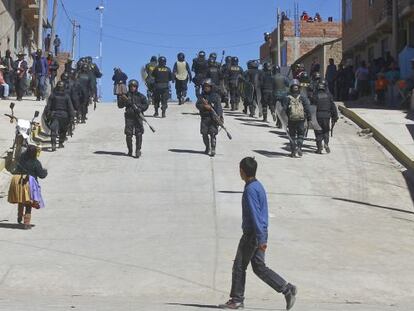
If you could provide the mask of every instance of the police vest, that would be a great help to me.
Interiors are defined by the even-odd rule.
[[[177,71],[176,74],[176,78],[179,80],[183,81],[187,79],[188,77],[187,64],[185,61],[181,62],[181,61],[177,61],[176,64]]]

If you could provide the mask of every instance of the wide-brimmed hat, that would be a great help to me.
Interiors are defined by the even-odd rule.
[[[0,69],[6,69],[8,67],[4,67],[6,66],[0,64]]]
[[[25,52],[21,51],[16,54],[18,56],[26,56],[27,54]]]

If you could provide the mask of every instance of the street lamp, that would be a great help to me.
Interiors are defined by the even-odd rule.
[[[100,15],[100,27],[99,46],[99,66],[102,73],[103,71],[103,67],[102,69],[103,64],[103,60],[102,56],[103,52],[102,48],[103,44],[102,45],[103,39],[103,15],[104,11],[103,0],[102,0],[101,5],[100,5],[96,7],[96,11],[99,11]],[[102,82],[100,78],[99,81],[99,98],[102,98]]]

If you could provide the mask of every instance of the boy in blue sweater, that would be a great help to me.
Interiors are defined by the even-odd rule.
[[[286,301],[286,309],[290,310],[294,305],[297,292],[297,288],[293,285],[287,282],[280,276],[265,265],[265,252],[267,248],[268,228],[268,207],[266,193],[264,188],[260,182],[255,178],[257,169],[257,163],[253,157],[246,157],[240,163],[240,176],[245,183],[245,187],[242,199],[242,224],[243,234],[239,244],[235,260],[234,259],[232,278],[232,286],[230,294],[230,300],[219,307],[226,309],[240,309],[244,308],[244,296],[247,265],[251,262],[254,273],[261,279],[279,293],[284,294]]]

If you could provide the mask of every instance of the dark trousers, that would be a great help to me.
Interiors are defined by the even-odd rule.
[[[262,91],[262,97],[261,99],[262,103],[263,115],[265,118],[267,117],[268,107],[273,115],[275,112],[276,103],[272,92],[266,91]]]
[[[161,103],[161,107],[162,111],[165,111],[168,107],[169,89],[167,88],[163,89],[157,89],[155,90],[154,99],[154,105],[156,110],[158,110]]]
[[[68,128],[69,122],[69,118],[55,117],[54,117],[50,126],[52,142],[56,143],[56,139],[59,134],[59,143],[63,143],[66,139]]]
[[[334,96],[335,96],[335,83],[334,81],[330,81],[329,83],[328,81],[328,88],[330,93]]]
[[[291,151],[295,150],[296,146],[298,148],[302,148],[305,132],[305,121],[292,121],[288,120],[288,124],[289,136],[290,134],[292,140],[291,143]]]
[[[188,80],[178,80],[178,78],[175,82],[176,94],[179,101],[183,99],[187,96],[187,91],[188,87],[187,86]]]
[[[230,90],[230,100],[231,108],[237,110],[240,100],[240,92],[237,83],[233,83],[235,82],[229,84]]]
[[[26,78],[24,77],[22,78],[16,78],[16,82],[15,86],[16,94],[17,99],[22,99],[24,94],[26,90]]]
[[[265,261],[265,253],[258,248],[258,244],[256,236],[252,233],[244,233],[240,240],[233,266],[232,281],[232,286],[230,296],[235,302],[243,302],[244,300],[245,285],[246,279],[246,270],[250,262],[251,263],[253,271],[259,278],[279,293],[286,291],[287,282],[282,277],[266,266]]]
[[[322,130],[315,130],[316,141],[318,149],[321,149],[322,147],[322,142],[326,143],[324,144],[329,144],[330,124],[330,118],[317,118],[318,124],[320,125],[321,129]]]

